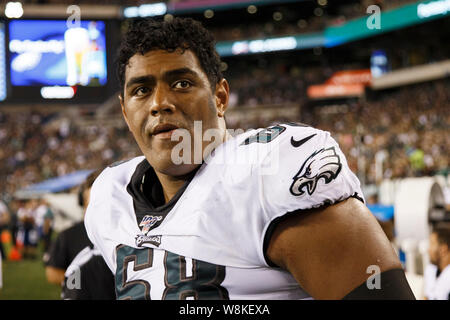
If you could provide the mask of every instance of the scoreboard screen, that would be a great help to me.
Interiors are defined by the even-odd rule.
[[[14,20],[9,22],[9,54],[10,80],[12,86],[102,86],[107,84],[107,77],[106,46],[105,39],[105,23],[101,21],[80,21],[78,26],[74,27],[68,26],[65,20]]]
[[[0,23],[0,101],[2,101],[6,99],[7,95],[7,90],[6,71],[6,57],[5,42],[6,44],[5,35],[5,24],[1,22]]]

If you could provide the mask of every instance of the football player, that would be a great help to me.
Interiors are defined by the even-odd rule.
[[[425,298],[428,300],[450,300],[450,225],[445,222],[440,222],[433,227],[433,230],[429,236],[429,244],[428,253],[430,260],[430,264],[425,268],[424,275],[425,286],[424,287]]]
[[[116,278],[116,294],[118,299],[332,299],[352,298],[414,299],[398,258],[381,228],[365,205],[358,179],[350,170],[343,154],[328,132],[295,123],[280,124],[269,128],[249,131],[233,137],[226,129],[224,116],[228,105],[229,85],[220,70],[220,58],[215,50],[214,39],[199,23],[191,19],[174,18],[170,21],[143,19],[132,23],[122,42],[118,62],[118,73],[122,90],[119,97],[124,119],[144,155],[106,168],[94,183],[85,222],[90,239],[100,251]]]

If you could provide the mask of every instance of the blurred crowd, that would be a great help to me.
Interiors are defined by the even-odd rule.
[[[11,195],[16,191],[28,185],[42,181],[49,178],[60,176],[82,169],[94,169],[105,166],[123,157],[129,158],[137,154],[137,149],[134,141],[125,127],[107,127],[100,125],[95,125],[82,127],[76,126],[74,120],[54,113],[49,114],[38,112],[19,112],[0,113],[0,143],[2,147],[0,151],[0,174],[3,182],[0,186],[0,194],[7,194]],[[52,123],[57,118],[56,124]]]
[[[313,69],[303,70],[301,72],[299,67],[295,66],[290,67],[285,64],[272,64],[265,60],[259,60],[262,62],[257,67],[251,68],[247,68],[248,72],[244,73],[231,71],[227,72],[225,76],[231,85],[230,107],[255,107],[261,105],[277,104],[300,103],[305,97],[302,93],[306,91],[306,83],[312,83],[316,80],[314,75],[321,74]],[[239,63],[234,65],[233,69],[236,71],[244,64]]]
[[[230,21],[225,29],[223,26],[210,28],[218,41],[226,41],[248,39],[254,39],[279,36],[293,35],[307,33],[312,33],[322,31],[327,27],[340,25],[354,19],[368,15],[367,8],[371,5],[377,5],[382,11],[390,10],[403,5],[416,2],[413,0],[398,0],[394,1],[374,0],[363,0],[359,1],[348,2],[337,5],[328,1],[308,1],[296,4],[296,7],[275,8],[273,17],[268,16],[263,20],[250,19]],[[323,6],[318,4],[319,2],[327,4]]]

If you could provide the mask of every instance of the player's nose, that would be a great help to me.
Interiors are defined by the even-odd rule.
[[[150,99],[150,104],[149,108],[151,116],[158,116],[162,114],[170,114],[175,112],[175,105],[171,101],[170,90],[164,87],[164,85],[158,85],[154,88],[154,92],[151,101]]]

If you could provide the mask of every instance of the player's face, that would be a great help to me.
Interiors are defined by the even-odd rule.
[[[428,254],[429,252],[430,261],[432,264],[437,265],[439,264],[439,245],[438,238],[436,233],[431,233],[430,237],[429,238],[429,247]]]
[[[209,129],[219,129],[219,119],[223,117],[228,99],[228,85],[224,79],[217,85],[215,91],[211,90],[210,82],[201,67],[195,54],[191,50],[170,52],[162,50],[153,50],[143,55],[137,54],[130,58],[125,74],[125,81],[123,97],[121,101],[122,109],[125,119],[141,150],[155,170],[171,176],[177,176],[187,174],[199,165],[198,161],[194,163],[194,122],[196,122],[197,132],[201,121],[201,134]],[[172,149],[183,140],[179,139],[174,141],[171,139],[177,129],[186,129],[190,136],[190,145],[191,161],[187,164],[175,165],[173,160]],[[210,142],[205,141],[199,144],[203,152]],[[187,150],[183,149],[181,155]]]

